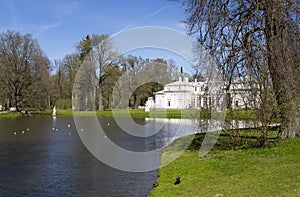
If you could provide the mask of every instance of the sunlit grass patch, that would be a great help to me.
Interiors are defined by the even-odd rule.
[[[159,169],[159,186],[153,189],[150,196],[213,196],[217,194],[222,194],[225,196],[300,196],[300,154],[300,139],[283,140],[271,146],[265,148],[243,149],[234,149],[224,150],[216,148],[200,159],[198,150],[186,151],[177,159],[168,165]],[[176,186],[172,184],[179,175],[181,179],[181,183]],[[179,147],[182,142],[182,139],[177,142]]]

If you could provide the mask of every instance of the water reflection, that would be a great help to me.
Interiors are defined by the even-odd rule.
[[[156,177],[157,171],[153,171],[142,173],[130,173],[117,170],[105,165],[94,158],[85,148],[82,144],[75,129],[72,118],[58,118],[54,120],[51,118],[35,118],[14,119],[0,120],[0,195],[3,196],[102,196],[147,196],[152,188],[152,184]],[[26,127],[31,129],[27,132]],[[17,132],[16,136],[12,132]],[[26,132],[22,133],[24,128]]]
[[[0,119],[0,196],[114,196],[147,196],[152,188],[152,183],[156,180],[157,170],[136,173],[117,170],[106,165],[95,159],[82,143],[77,133],[73,118],[66,118],[58,117],[54,119],[51,117],[31,117],[29,118],[7,119]],[[205,131],[206,126],[212,122],[206,121],[200,121],[185,119],[137,119],[138,124],[145,125],[150,121],[154,122],[151,127],[145,127],[145,131],[137,130],[131,132],[148,132],[160,128],[154,135],[145,138],[130,135],[122,130],[114,121],[112,118],[100,118],[100,123],[104,128],[106,136],[112,141],[125,149],[140,152],[153,150],[167,146],[174,140],[180,137]],[[89,124],[84,127],[78,129],[89,133]]]

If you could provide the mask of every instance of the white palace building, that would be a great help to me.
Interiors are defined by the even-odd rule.
[[[197,81],[189,82],[187,78],[179,77],[178,81],[165,85],[163,90],[154,93],[154,100],[151,96],[146,103],[145,111],[148,111],[152,109],[210,109],[214,107],[220,103],[220,97],[209,92],[209,87],[207,81]],[[259,96],[258,98],[258,94],[257,87],[248,85],[250,83],[245,83],[238,81],[236,81],[231,84],[229,92],[227,95],[227,99],[230,98],[230,104],[232,109],[252,109],[257,107]]]

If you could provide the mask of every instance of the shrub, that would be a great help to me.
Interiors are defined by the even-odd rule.
[[[72,107],[72,100],[70,99],[60,99],[56,101],[55,104],[58,109],[62,109],[64,110],[73,108]]]

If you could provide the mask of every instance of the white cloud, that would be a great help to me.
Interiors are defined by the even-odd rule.
[[[63,22],[61,21],[51,24],[49,24],[41,25],[40,28],[45,31],[49,30],[50,29],[54,28],[63,24]]]

